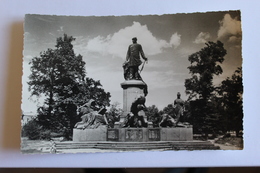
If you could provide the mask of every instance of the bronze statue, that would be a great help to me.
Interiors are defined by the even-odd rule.
[[[163,114],[161,118],[161,120],[159,124],[159,127],[174,127],[176,125],[176,121],[171,115],[167,114]]]
[[[148,87],[146,83],[143,80],[140,75],[140,72],[143,70],[145,62],[147,63],[148,62],[148,58],[146,57],[144,53],[141,45],[137,43],[137,39],[135,36],[132,40],[133,44],[129,45],[126,57],[126,61],[123,63],[124,75],[125,80],[141,80],[145,85],[143,89],[144,95],[147,96],[148,92]],[[140,55],[141,53],[141,57],[145,60],[143,63],[142,67],[139,72],[139,67],[142,63],[141,58],[140,60]]]
[[[183,116],[184,108],[184,102],[181,98],[180,99],[181,95],[178,91],[177,95],[177,99],[174,100],[174,106],[175,110],[174,111],[176,119],[175,127],[176,126],[177,126],[180,120],[180,117]]]
[[[94,100],[92,98],[90,101],[85,104],[81,106],[77,109],[78,114],[81,115],[81,119],[83,120],[75,124],[74,128],[81,129],[92,129],[97,128],[101,125],[107,125],[108,123],[105,114],[106,110],[105,108],[101,108],[99,111],[95,111],[95,106],[96,104]]]
[[[159,124],[160,127],[170,127],[185,126],[182,124],[178,125],[178,124],[180,121],[180,117],[183,116],[184,108],[184,102],[180,97],[181,95],[178,91],[177,95],[177,99],[174,100],[174,104],[173,106],[174,110],[172,115],[168,114],[163,114],[161,120]]]
[[[82,121],[79,122],[75,124],[74,128],[84,129],[88,127],[93,118],[92,112],[94,112],[94,108],[96,104],[94,100],[92,99],[88,101],[88,102],[81,106],[77,108],[77,111],[78,113],[81,117]]]
[[[123,127],[147,127],[147,125],[148,125],[143,116],[138,113],[146,108],[145,103],[146,100],[144,96],[139,96],[132,104],[130,110],[131,111],[126,117],[126,119],[124,123]]]
[[[129,45],[126,57],[126,61],[123,65],[124,71],[124,76],[125,80],[131,80],[133,79],[138,80],[142,80],[142,79],[138,71],[139,70],[139,66],[143,63],[142,62],[140,58],[140,53],[141,55],[141,56],[147,63],[148,59],[144,53],[141,45],[137,43],[137,39],[135,36],[132,40],[133,44]]]
[[[95,118],[91,126],[89,127],[93,129],[100,127],[102,125],[108,125],[108,122],[105,114],[106,110],[105,108],[101,108],[98,112],[95,113]]]

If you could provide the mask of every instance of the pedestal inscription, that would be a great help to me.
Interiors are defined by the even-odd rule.
[[[192,141],[193,139],[193,133],[192,128],[124,128],[112,129],[108,129],[104,127],[105,128],[93,129],[84,129],[86,130],[74,129],[73,132],[73,141],[76,142],[97,141],[108,141],[129,142],[138,142],[159,141]]]
[[[107,141],[118,141],[119,139],[119,129],[108,129],[107,134]]]
[[[151,141],[160,141],[160,129],[148,129],[148,140]]]
[[[140,129],[127,129],[126,131],[125,140],[128,141],[142,141],[143,139],[143,131]]]

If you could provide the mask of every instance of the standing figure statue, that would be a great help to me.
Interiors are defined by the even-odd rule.
[[[141,80],[145,85],[144,89],[143,90],[145,96],[147,96],[148,92],[148,88],[147,85],[142,79],[140,75],[140,73],[143,69],[145,62],[147,63],[148,62],[148,58],[146,57],[144,53],[141,45],[137,43],[137,39],[135,36],[132,40],[133,44],[129,45],[126,57],[126,60],[123,65],[124,72],[124,76],[125,80]],[[140,56],[141,53],[141,57],[145,60],[139,73],[139,67],[142,63]]]
[[[181,95],[179,91],[177,94],[177,99],[174,100],[174,106],[175,110],[174,111],[176,119],[176,123],[175,126],[177,126],[178,122],[179,124],[180,118],[182,115],[183,117],[184,107],[184,102],[181,98],[180,99]]]
[[[123,65],[124,71],[124,76],[125,80],[131,80],[133,79],[138,80],[142,80],[142,79],[138,71],[139,71],[139,67],[142,63],[141,58],[140,60],[140,55],[141,53],[141,57],[146,61],[148,61],[148,57],[147,59],[144,53],[141,45],[137,43],[137,38],[135,37],[131,39],[133,44],[129,45],[126,57],[126,61]]]
[[[180,117],[183,116],[184,108],[184,102],[180,97],[181,95],[178,91],[177,95],[177,99],[174,100],[174,102],[173,106],[174,110],[173,113],[168,113],[167,115],[167,113],[162,115],[161,120],[159,124],[159,127],[177,127],[179,122],[180,122]],[[183,126],[183,124],[182,124],[178,126]]]

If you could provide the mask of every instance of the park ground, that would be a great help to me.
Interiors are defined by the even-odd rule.
[[[218,138],[213,141],[214,144],[218,146],[223,150],[242,150],[243,148],[243,139],[242,137],[238,137],[233,136],[229,137],[223,138]]]

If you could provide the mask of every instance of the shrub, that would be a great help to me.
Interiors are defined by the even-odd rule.
[[[35,119],[33,119],[23,126],[22,131],[22,136],[28,137],[31,140],[47,139],[47,140],[51,139],[51,131],[49,130],[43,129],[38,123]]]
[[[51,138],[51,130],[43,130],[41,131],[40,132],[40,139],[46,140],[50,140]]]
[[[22,131],[23,129],[23,135],[24,135],[30,139],[31,140],[33,140],[40,139],[40,135],[41,127],[36,121],[35,119],[32,120],[28,122],[28,123],[24,125]]]

